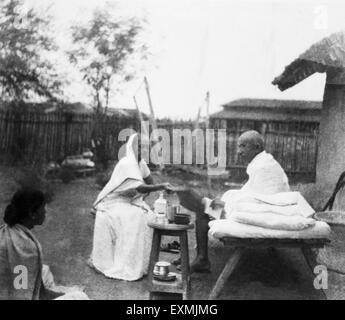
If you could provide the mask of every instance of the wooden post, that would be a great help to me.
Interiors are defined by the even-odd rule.
[[[111,76],[108,76],[107,79],[107,86],[105,92],[106,90],[106,104],[104,112],[106,115],[107,113],[109,101],[110,84],[110,80]]]
[[[201,107],[199,107],[196,119],[194,123],[194,129],[198,129],[199,128],[199,124],[201,112]]]
[[[206,126],[205,131],[206,135],[205,135],[207,138],[207,131],[209,128],[209,114],[210,98],[210,94],[208,90],[206,94],[206,100],[205,98],[206,104]],[[206,151],[207,170],[207,183],[209,196],[211,196],[211,179],[209,173],[209,169],[208,154],[210,154],[210,151],[209,146],[207,146]]]
[[[209,113],[210,99],[210,95],[209,91],[207,91],[206,96],[206,116],[207,114],[206,122],[206,126],[208,129],[209,123]]]
[[[146,77],[144,77],[145,86],[148,99],[148,101],[150,109],[150,115],[152,122],[153,129],[156,129],[157,127],[155,119],[154,111],[152,103],[152,101],[150,93],[149,85],[148,81]]]
[[[145,86],[148,100],[149,105],[150,109],[150,117],[152,125],[153,133],[153,139],[158,142],[158,140],[156,136],[156,132],[157,126],[154,111],[151,97],[148,80],[147,81],[147,77],[144,77]],[[164,167],[164,163],[160,163],[159,165],[159,169],[162,170]]]
[[[197,141],[197,136],[196,136],[191,139],[193,139],[192,150],[192,160],[193,162],[195,158],[195,165],[198,166],[196,167],[201,166],[197,164],[197,156],[198,152],[197,150],[198,146]],[[201,107],[200,105],[198,111],[197,116],[194,123],[193,130],[198,130],[200,126],[199,125],[200,118],[201,114]],[[205,147],[203,146],[202,146],[203,148]],[[205,141],[204,142],[205,144]],[[205,156],[205,153],[204,154]]]
[[[144,120],[140,111],[137,101],[135,96],[133,96],[133,98],[138,114],[141,125],[144,121]],[[144,125],[144,128],[143,128],[145,132],[144,133],[148,135],[150,133],[146,132],[146,128]]]

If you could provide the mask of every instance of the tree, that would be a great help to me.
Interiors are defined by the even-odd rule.
[[[83,78],[91,88],[94,100],[94,108],[96,112],[92,130],[92,139],[94,146],[93,150],[96,156],[96,164],[101,166],[104,170],[107,166],[108,158],[106,151],[107,134],[104,123],[107,109],[109,106],[110,93],[116,90],[120,82],[131,80],[134,76],[134,72],[130,71],[131,63],[134,59],[141,60],[146,58],[147,48],[141,41],[141,36],[143,29],[144,21],[135,17],[120,18],[115,16],[108,5],[106,9],[96,9],[93,13],[92,17],[86,25],[72,27],[72,37],[74,48],[68,52],[70,60],[79,70],[83,76]]]
[[[24,9],[22,0],[2,0],[0,6],[0,86],[2,99],[20,101],[38,96],[50,99],[55,99],[54,95],[59,92],[61,82],[52,65],[47,58],[50,52],[56,49],[53,39],[47,33],[49,26],[48,18],[44,18],[40,16],[32,9],[26,10]]]
[[[114,17],[108,9],[96,9],[93,14],[92,18],[86,26],[76,26],[72,27],[72,35],[75,48],[69,52],[70,61],[76,65],[81,72],[88,85],[92,88],[96,112],[100,113],[108,108],[109,104],[109,95],[113,88],[115,77],[119,81],[129,81],[134,76],[127,68],[130,57],[137,56],[144,58],[147,51],[146,46],[140,42],[139,38],[143,27],[143,21],[135,17],[119,19]]]

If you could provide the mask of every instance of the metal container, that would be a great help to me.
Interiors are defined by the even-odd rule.
[[[171,265],[171,263],[164,261],[160,261],[156,263],[154,267],[154,274],[161,276],[167,276],[169,273],[169,269]]]
[[[170,223],[173,223],[175,219],[176,213],[177,215],[180,211],[180,206],[168,206],[167,213],[167,218]]]

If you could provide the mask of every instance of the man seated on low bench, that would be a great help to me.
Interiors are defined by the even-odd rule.
[[[210,272],[210,262],[208,256],[208,237],[209,223],[211,219],[218,219],[227,218],[227,212],[231,212],[231,207],[234,206],[240,192],[242,199],[245,194],[249,195],[253,194],[272,195],[283,192],[289,192],[290,190],[288,179],[284,171],[278,162],[274,159],[272,155],[266,152],[264,148],[264,139],[258,132],[252,130],[244,133],[239,137],[238,144],[238,153],[240,161],[247,166],[247,172],[249,179],[240,190],[229,190],[220,198],[216,198],[209,204],[209,199],[202,197],[192,190],[188,188],[177,188],[171,191],[176,191],[180,199],[181,205],[196,213],[196,231],[197,255],[191,266],[191,272]],[[205,213],[205,208],[208,204],[211,209],[218,209],[222,208],[222,215],[216,217],[209,213]]]

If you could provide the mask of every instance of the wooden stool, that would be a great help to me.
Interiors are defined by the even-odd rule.
[[[187,231],[194,228],[194,224],[182,225],[166,223],[149,222],[148,225],[154,229],[152,245],[149,265],[148,276],[149,289],[150,295],[149,297],[151,301],[156,293],[162,293],[181,294],[184,301],[185,300],[189,299],[190,289],[189,253],[188,248],[188,238]],[[177,274],[177,279],[172,282],[166,282],[155,280],[153,277],[153,272],[155,264],[158,261],[159,257],[161,241],[162,236],[175,236],[179,237],[181,254],[181,274]]]

